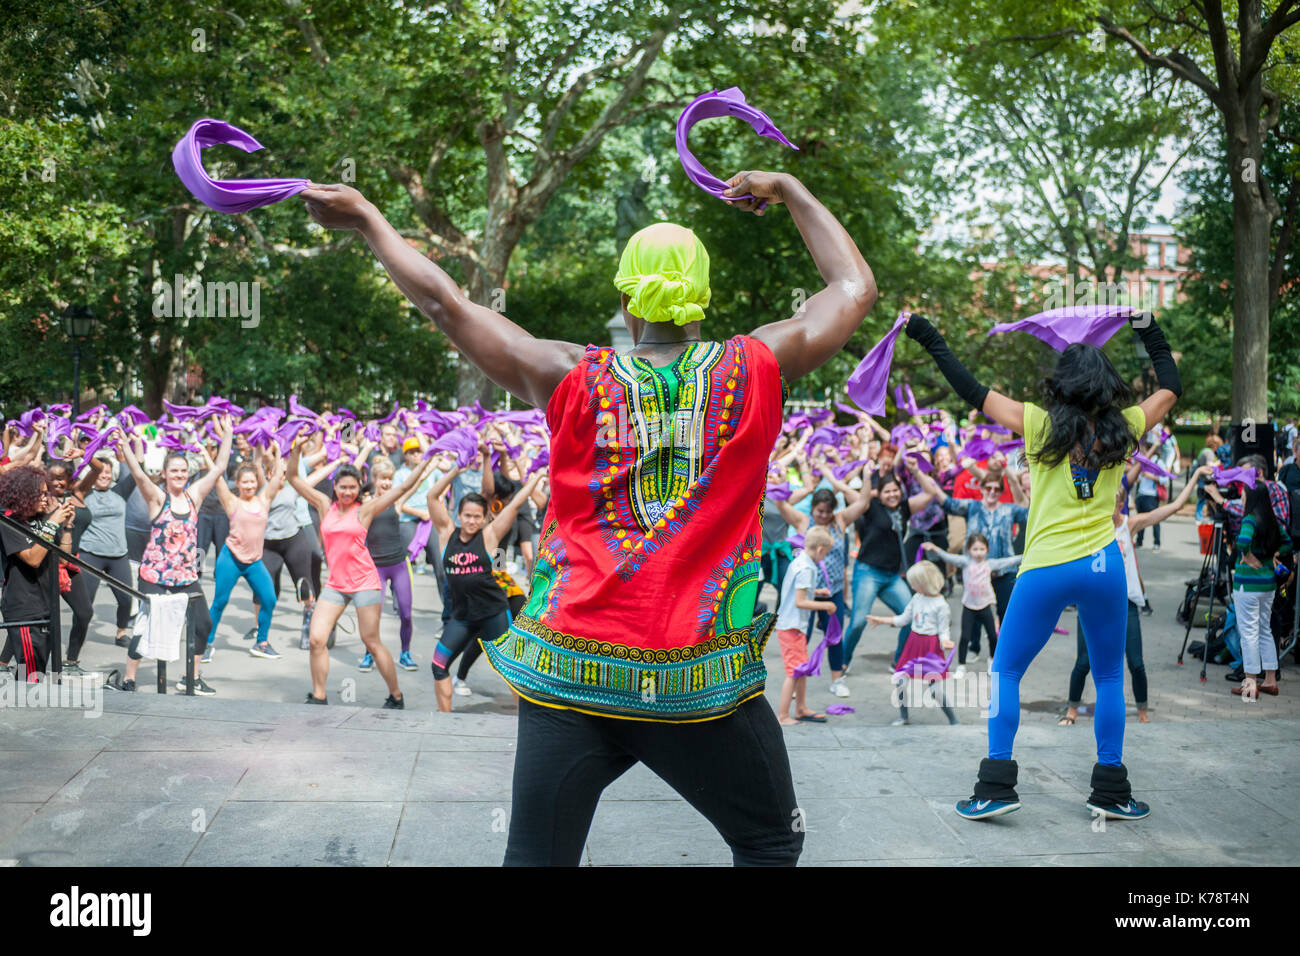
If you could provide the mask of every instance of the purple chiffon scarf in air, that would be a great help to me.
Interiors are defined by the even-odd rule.
[[[1063,307],[1042,312],[1020,321],[995,325],[988,334],[1015,331],[1024,331],[1045,342],[1058,352],[1063,352],[1069,345],[1082,343],[1100,347],[1124,325],[1134,310],[1129,305],[1103,306],[1094,305]]]
[[[847,392],[856,404],[868,414],[876,416],[885,413],[887,385],[896,340],[906,321],[907,313],[901,313],[890,330],[861,361],[847,381]]]
[[[307,179],[214,180],[206,173],[201,158],[201,150],[216,145],[230,145],[249,153],[264,148],[253,136],[228,123],[207,117],[196,121],[176,145],[172,154],[172,161],[178,177],[195,198],[216,212],[236,214],[282,201],[308,188]]]
[[[728,187],[726,183],[712,174],[694,157],[687,145],[688,135],[694,124],[701,119],[731,116],[749,123],[759,136],[775,140],[792,149],[799,149],[788,141],[765,113],[747,104],[743,92],[736,86],[720,92],[716,90],[700,95],[685,108],[678,118],[676,126],[676,145],[680,160],[687,177],[703,190],[720,199]],[[751,194],[726,198],[731,201],[753,198]],[[765,208],[766,200],[759,207]]]
[[[808,660],[796,667],[793,673],[794,679],[811,676],[815,677],[821,675],[821,662],[827,647],[833,645],[838,645],[842,638],[842,627],[837,614],[828,612],[826,629],[822,640],[811,654]],[[823,563],[818,565],[824,585],[828,590],[832,590],[827,571]]]

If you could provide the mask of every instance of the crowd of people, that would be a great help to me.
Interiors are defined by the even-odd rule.
[[[784,407],[785,387],[838,355],[876,300],[875,279],[849,234],[792,175],[748,170],[728,180],[722,198],[746,213],[786,205],[825,283],[798,313],[721,342],[700,334],[710,296],[708,251],[689,228],[658,222],[627,240],[614,281],[634,346],[627,350],[535,338],[501,314],[468,301],[454,279],[412,248],[355,188],[311,184],[299,195],[320,226],[358,231],[396,284],[487,377],[538,411],[398,409],[365,422],[346,410],[242,409],[216,396],[200,407],[170,406],[158,422],[133,407],[73,417],[66,406],[32,410],[7,426],[0,504],[31,536],[5,531],[4,619],[11,625],[5,653],[39,674],[47,648],[27,618],[48,617],[49,574],[66,574],[41,543],[50,542],[121,571],[123,558],[137,563],[140,592],[185,596],[196,693],[215,693],[198,673],[240,578],[248,582],[259,608],[250,654],[276,660],[267,629],[287,564],[303,607],[302,648],[310,650],[311,704],[325,704],[332,629],[353,604],[367,657],[388,684],[387,708],[404,707],[397,670],[411,667],[409,592],[397,583],[408,560],[430,557],[442,597],[442,628],[431,655],[438,709],[449,711],[456,683],[479,650],[520,699],[507,864],[577,863],[602,789],[642,761],[715,824],[740,864],[793,864],[803,844],[781,724],[824,723],[805,693],[825,655],[832,695],[851,698],[855,656],[868,626],[890,628],[883,642],[895,687],[932,685],[950,722],[958,720],[946,691],[986,649],[995,701],[973,794],[955,809],[975,821],[1020,809],[1014,751],[1021,679],[1071,605],[1079,612],[1079,654],[1068,688],[1074,706],[1090,673],[1098,695],[1089,811],[1112,819],[1142,820],[1151,808],[1135,799],[1123,761],[1125,658],[1145,717],[1140,615],[1150,610],[1136,557],[1144,532],[1184,505],[1197,483],[1240,526],[1234,530],[1244,666],[1243,699],[1278,691],[1267,621],[1275,561],[1290,558],[1289,523],[1260,462],[1202,463],[1176,498],[1169,493],[1180,459],[1166,423],[1183,388],[1172,352],[1153,316],[1122,315],[1149,354],[1158,387],[1140,402],[1095,342],[1065,341],[1036,401],[1021,401],[978,382],[926,317],[904,312],[894,325],[926,351],[969,416],[922,408],[896,389],[894,425],[877,422],[884,400],[810,410]],[[775,629],[785,672],[776,715],[765,700],[764,646]],[[393,590],[404,645],[396,661],[378,638],[384,586]],[[119,603],[117,628],[130,659],[124,689],[134,689],[139,639]],[[214,620],[198,584],[208,543],[216,549]],[[499,568],[496,554],[513,546],[527,567],[527,591]],[[87,590],[68,585],[64,598],[88,625]],[[954,642],[948,598],[961,586],[961,638]],[[68,666],[75,666],[86,629],[74,625]],[[776,607],[762,605],[762,583],[773,585]]]
[[[428,408],[398,409],[388,420],[363,424],[329,413],[313,417],[294,401],[304,434],[253,445],[226,403],[173,407],[156,423],[98,408],[50,434],[52,419],[71,420],[70,410],[57,406],[7,428],[0,504],[36,529],[58,525],[57,542],[92,566],[149,594],[182,593],[195,596],[185,622],[195,649],[194,693],[216,694],[200,672],[213,658],[223,616],[242,579],[258,623],[243,635],[253,658],[280,659],[268,636],[287,567],[302,614],[300,648],[310,652],[311,703],[323,703],[336,625],[347,606],[354,605],[363,646],[360,671],[378,670],[390,691],[384,707],[403,707],[397,670],[419,670],[413,652],[413,574],[436,576],[443,620],[431,657],[438,708],[450,711],[453,694],[472,695],[466,679],[483,641],[503,634],[526,600],[541,516],[548,503],[545,460],[550,440],[544,421],[527,413],[497,416],[472,407],[435,414],[455,425],[435,439]],[[788,410],[770,457],[761,546],[762,579],[771,586],[786,678],[780,722],[825,722],[826,716],[805,706],[803,676],[811,639],[834,622],[842,639],[825,647],[831,695],[847,699],[855,651],[867,626],[899,628],[890,663],[897,683],[918,676],[930,684],[962,678],[983,653],[990,669],[1023,552],[1032,489],[1021,442],[1004,441],[1006,430],[973,412],[960,423],[943,410],[912,416],[904,403],[892,428],[841,402],[839,412],[817,407]],[[1197,493],[1197,513],[1222,496],[1212,478],[1227,446],[1213,433],[1181,493],[1170,496],[1182,460],[1170,431],[1159,426],[1148,431],[1122,477],[1114,524],[1126,571],[1129,606],[1125,651],[1140,721],[1148,721],[1140,616],[1151,613],[1135,555],[1149,526],[1158,552],[1160,523]],[[59,567],[61,595],[73,614],[62,671],[77,675],[100,579],[64,562]],[[122,690],[134,690],[139,667],[130,594],[116,590],[115,642],[128,651]],[[3,654],[36,675],[48,654],[43,628],[26,626]],[[1258,517],[1245,525],[1247,550],[1259,540],[1283,558],[1290,544],[1283,519]],[[1082,626],[1063,725],[1074,724],[1090,664]],[[6,619],[48,616],[39,587],[24,590],[18,574]],[[400,648],[395,656],[378,639],[384,591],[399,621]],[[1266,651],[1249,659],[1262,693],[1276,693],[1275,662]],[[1268,615],[1250,608],[1242,625],[1247,647],[1266,646],[1253,622]],[[1278,468],[1279,481],[1300,487],[1296,447]],[[15,568],[26,573],[34,553],[5,539]],[[945,599],[960,586],[960,623],[954,639]],[[214,583],[210,608],[200,585],[206,564]],[[1245,559],[1242,588],[1261,573]],[[88,458],[85,451],[99,435],[109,436]],[[1238,496],[1256,494],[1242,484],[1228,485]],[[893,615],[871,614],[877,600]],[[523,587],[507,567],[522,569]]]
[[[144,595],[189,595],[184,626],[193,653],[193,692],[203,697],[217,694],[200,670],[213,659],[224,613],[245,580],[258,623],[243,636],[253,657],[273,661],[282,658],[269,639],[286,567],[301,609],[301,649],[310,651],[311,703],[323,705],[335,627],[347,606],[354,606],[365,654],[357,664],[362,672],[378,669],[389,689],[384,708],[404,708],[396,670],[418,670],[412,651],[412,574],[435,573],[443,606],[443,627],[432,656],[438,707],[450,711],[453,692],[468,696],[467,669],[478,656],[470,641],[500,636],[524,594],[503,560],[507,552],[529,564],[538,514],[547,508],[545,441],[524,433],[535,417],[461,410],[441,443],[418,429],[422,408],[367,427],[378,440],[358,436],[349,419],[308,415],[294,402],[299,423],[283,443],[247,426],[257,416],[232,417],[230,405],[175,406],[157,423],[98,407],[75,421],[65,406],[38,411],[8,425],[0,465],[0,508],[27,528]],[[100,579],[71,562],[53,560],[39,542],[4,528],[5,589],[0,609],[6,622],[49,619],[50,574],[59,575],[59,591],[74,615],[63,648],[62,674],[77,675]],[[48,669],[49,627],[32,624],[12,628],[2,656],[34,681]],[[130,592],[116,588],[116,644],[127,651],[121,690],[134,692],[141,656]],[[394,657],[378,638],[384,592],[389,592],[400,623],[400,653]],[[212,578],[211,606],[201,585],[205,574]],[[447,667],[464,652],[454,684]],[[176,689],[189,690],[191,679],[181,676]]]

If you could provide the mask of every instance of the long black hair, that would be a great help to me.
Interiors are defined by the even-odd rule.
[[[1121,410],[1133,402],[1133,394],[1105,354],[1097,347],[1085,344],[1072,344],[1061,354],[1053,372],[1041,382],[1050,423],[1046,439],[1032,458],[1045,467],[1053,467],[1070,458],[1076,448],[1081,449],[1085,458],[1080,463],[1090,470],[1099,470],[1124,462],[1138,444]]]
[[[1255,520],[1255,531],[1252,542],[1252,552],[1257,555],[1264,555],[1270,559],[1280,544],[1280,536],[1278,523],[1274,514],[1266,485],[1260,480],[1253,489],[1248,489],[1244,506],[1243,519],[1248,516],[1253,516]]]

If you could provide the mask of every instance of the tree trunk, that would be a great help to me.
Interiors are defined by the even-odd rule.
[[[508,314],[505,285],[509,260],[518,242],[522,229],[509,224],[494,234],[489,234],[483,248],[483,267],[466,262],[467,273],[470,278],[465,292],[474,303]],[[457,381],[457,400],[460,405],[472,405],[476,400],[489,410],[495,400],[496,385],[462,355],[459,358]],[[512,211],[500,218],[513,220]],[[498,218],[489,213],[489,223]]]
[[[1268,398],[1268,352],[1270,316],[1268,283],[1270,263],[1270,215],[1255,183],[1252,197],[1248,193],[1252,184],[1246,182],[1234,189],[1233,214],[1234,247],[1232,416],[1237,423],[1249,419],[1261,424],[1267,420]],[[1241,163],[1234,163],[1236,177],[1240,175]]]

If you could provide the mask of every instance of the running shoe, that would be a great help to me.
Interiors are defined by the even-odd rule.
[[[995,800],[981,800],[971,799],[959,801],[956,805],[956,811],[962,817],[969,820],[976,820],[987,819],[1017,811],[1022,805],[1018,802],[1007,802]]]
[[[845,698],[850,696],[850,690],[841,677],[841,678],[832,681],[829,686],[830,692],[835,696],[841,698]]]
[[[203,655],[201,658],[201,663],[211,663],[213,659],[214,643],[207,643]]]
[[[129,647],[130,641],[130,636],[123,636],[121,637],[115,637],[114,642],[117,647]]]
[[[891,726],[905,726],[909,725],[909,721],[904,718],[897,718],[891,722]]]
[[[466,682],[458,678],[454,678],[453,689],[455,694],[461,696],[472,696],[472,690]]]
[[[322,699],[316,698],[310,691],[305,700],[305,704],[324,705],[328,703],[327,699]]]
[[[358,669],[363,673],[372,671],[374,666],[373,656],[368,652],[359,660]]]
[[[84,676],[87,672],[82,669],[76,661],[64,661],[62,668],[62,676]]]
[[[408,671],[418,671],[418,666],[409,651],[404,651],[400,654],[399,661],[399,666]]]
[[[255,640],[258,633],[258,628],[254,626],[244,633],[243,638],[245,640]]]
[[[136,692],[136,680],[124,680],[121,685],[120,689],[125,692]]]
[[[400,710],[404,709],[404,698],[400,699],[396,699],[390,694],[382,706],[382,709],[393,709]]]
[[[275,651],[268,641],[268,642],[254,644],[250,649],[250,654],[255,657],[273,660],[277,660],[281,659],[281,655]]]
[[[1140,820],[1150,815],[1150,808],[1148,804],[1131,799],[1125,804],[1112,804],[1108,805],[1096,804],[1090,801],[1085,806],[1095,814],[1103,815],[1106,819],[1121,820]]]
[[[966,672],[966,668],[964,664],[959,664],[953,673],[953,678],[959,679],[965,676]]]

